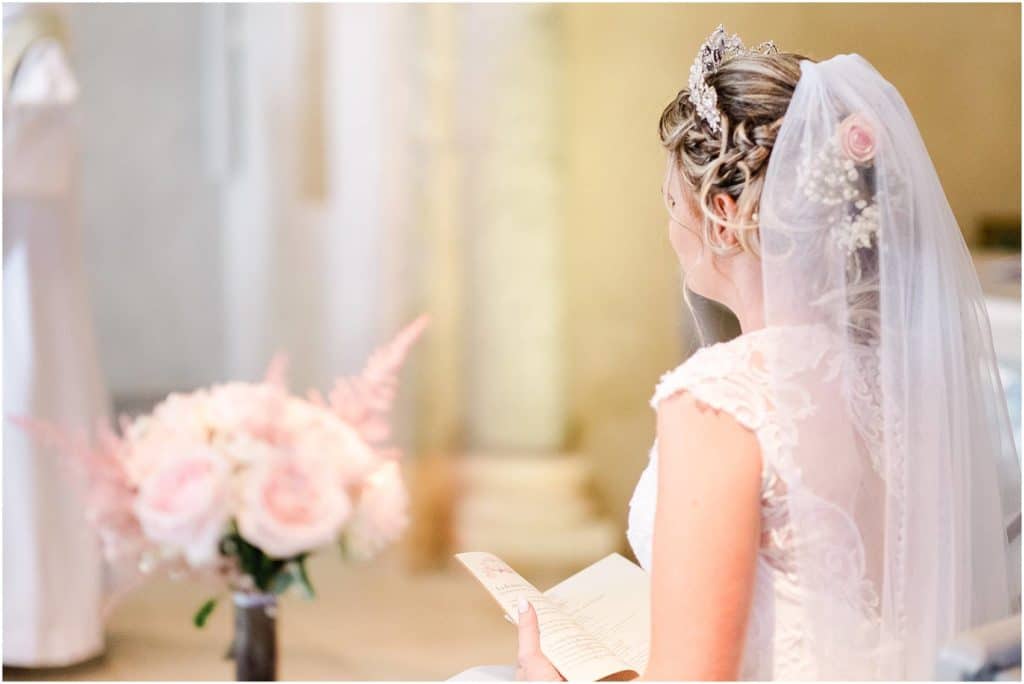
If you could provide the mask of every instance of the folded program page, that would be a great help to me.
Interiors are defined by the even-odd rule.
[[[612,554],[565,580],[543,594],[499,558],[487,552],[468,552],[455,555],[488,591],[514,623],[518,619],[517,603],[520,596],[529,600],[537,613],[541,637],[541,650],[566,679],[594,681],[622,672],[643,673],[649,648],[649,579],[643,570],[618,554]]]
[[[642,674],[646,668],[650,644],[650,577],[643,569],[617,553],[613,553],[545,592],[545,596],[555,600],[577,623],[611,650],[636,673]]]

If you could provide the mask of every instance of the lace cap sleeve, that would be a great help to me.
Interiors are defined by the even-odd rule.
[[[749,346],[743,343],[742,337],[728,342],[720,343],[700,349],[681,365],[663,375],[657,385],[650,401],[650,406],[656,410],[661,401],[682,391],[687,391],[697,400],[714,408],[728,413],[742,425],[755,432],[763,426],[768,413],[768,376],[752,363]]]

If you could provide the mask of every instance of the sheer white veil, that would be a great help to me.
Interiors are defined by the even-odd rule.
[[[1010,614],[1019,600],[1019,546],[1012,546],[1006,531],[1020,512],[1020,473],[980,285],[961,233],[914,120],[899,93],[859,54],[842,54],[819,63],[801,60],[801,75],[774,146],[759,207],[766,326],[823,331],[832,342],[830,355],[770,366],[780,420],[780,475],[785,484],[809,648],[822,675],[830,679],[933,678],[937,651],[956,631]],[[810,347],[784,350],[790,357],[813,354]]]

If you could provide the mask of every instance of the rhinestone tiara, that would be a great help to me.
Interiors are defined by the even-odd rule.
[[[689,101],[694,104],[697,112],[713,132],[717,133],[721,127],[721,114],[717,106],[717,94],[714,87],[707,84],[705,76],[715,72],[727,57],[739,54],[773,54],[778,52],[774,42],[770,40],[749,49],[745,47],[739,37],[735,34],[727,36],[723,25],[719,24],[709,37],[701,46],[689,73]]]

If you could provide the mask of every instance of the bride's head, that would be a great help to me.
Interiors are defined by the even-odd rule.
[[[717,92],[717,109],[722,118],[716,132],[690,100],[690,88],[683,88],[661,114],[659,129],[661,140],[669,154],[663,194],[670,215],[669,236],[684,271],[687,289],[726,305],[736,314],[744,328],[759,327],[760,295],[760,269],[757,212],[772,148],[801,73],[799,63],[806,56],[778,52],[771,54],[740,54],[727,59],[703,80]]]

